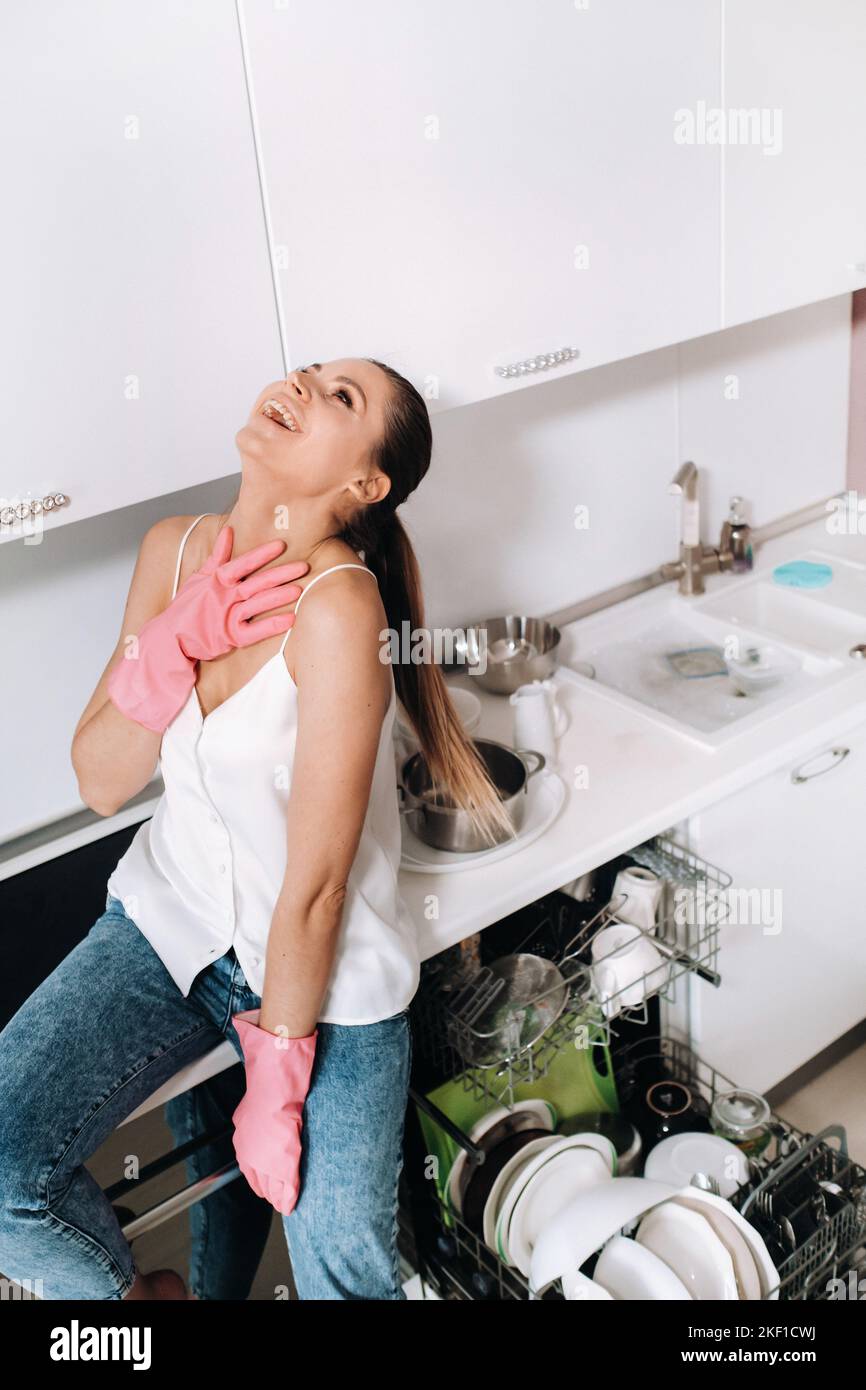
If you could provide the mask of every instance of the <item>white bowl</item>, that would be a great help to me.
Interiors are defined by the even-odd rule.
[[[642,1219],[636,1235],[637,1242],[647,1248],[672,1269],[694,1298],[701,1301],[739,1301],[739,1292],[732,1259],[722,1242],[702,1216],[696,1212],[671,1201],[657,1206]]]
[[[739,659],[725,658],[729,676],[736,687],[745,695],[756,695],[777,684],[801,669],[801,663],[794,657],[781,649],[766,645],[760,648],[754,647],[758,655],[757,661],[749,661],[745,656]]]
[[[711,1205],[697,1201],[683,1193],[671,1200],[698,1213],[708,1223],[731,1257],[741,1301],[759,1301],[762,1297],[762,1286],[755,1259],[747,1242],[728,1215]]]
[[[761,1285],[761,1299],[779,1300],[779,1274],[771,1258],[763,1238],[754,1226],[729,1202],[721,1197],[703,1190],[688,1186],[680,1194],[690,1200],[721,1212],[736,1228],[743,1237],[748,1246],[756,1265]]]
[[[602,1286],[579,1271],[574,1271],[562,1277],[562,1285],[564,1297],[570,1301],[612,1301],[612,1295]]]
[[[692,1301],[692,1296],[677,1275],[653,1252],[632,1239],[617,1235],[609,1240],[599,1256],[593,1275],[594,1281],[606,1288],[614,1300],[627,1301]]]

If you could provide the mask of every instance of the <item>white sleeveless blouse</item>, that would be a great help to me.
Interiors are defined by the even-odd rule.
[[[289,628],[277,653],[242,687],[204,718],[196,689],[162,735],[160,765],[165,789],[150,820],[142,824],[106,884],[156,951],[186,997],[197,974],[233,946],[249,986],[260,996],[263,992],[267,939],[286,868],[286,820],[297,726],[297,689],[285,663],[284,650]],[[419,986],[420,964],[415,929],[398,887],[401,839],[392,736],[397,700],[392,674],[392,697],[382,725],[369,802],[356,857],[350,871],[334,965],[318,1021],[339,1024],[365,1024],[383,1020],[407,1007]],[[196,518],[181,540],[172,597],[176,594],[185,540],[206,513]],[[335,569],[367,567],[338,564],[307,583],[304,593]]]

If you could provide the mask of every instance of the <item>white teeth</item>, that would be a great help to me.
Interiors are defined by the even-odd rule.
[[[297,432],[298,427],[292,416],[286,407],[280,402],[274,399],[267,400],[262,408],[262,413],[270,418],[274,418],[275,411],[281,423],[292,432]]]

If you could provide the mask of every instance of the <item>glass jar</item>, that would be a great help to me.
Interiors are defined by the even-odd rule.
[[[712,1104],[711,1117],[713,1132],[733,1143],[750,1158],[757,1158],[765,1151],[772,1137],[770,1106],[761,1095],[747,1090],[738,1089],[718,1094]]]

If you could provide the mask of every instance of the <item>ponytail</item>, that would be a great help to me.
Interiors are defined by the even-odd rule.
[[[424,606],[417,558],[396,510],[427,473],[432,451],[432,432],[426,404],[414,386],[393,368],[375,359],[366,359],[386,373],[392,389],[385,409],[386,429],[374,450],[373,463],[392,483],[384,500],[360,508],[345,526],[341,536],[357,551],[361,552],[377,579],[390,630],[402,633],[407,622],[410,631],[424,630]],[[491,846],[515,835],[514,825],[480,755],[455,710],[440,669],[428,651],[421,662],[401,661],[393,665],[396,692],[414,729],[438,798],[465,810]]]
[[[439,666],[431,660],[398,662],[393,666],[396,691],[412,724],[438,794],[467,811],[483,834],[494,844],[500,842],[504,830],[510,838],[515,830],[486,768],[454,708]],[[377,577],[390,629],[400,634],[406,621],[410,633],[424,628],[424,611],[418,564],[411,542],[398,516],[391,510],[379,531],[379,545],[364,559]]]

